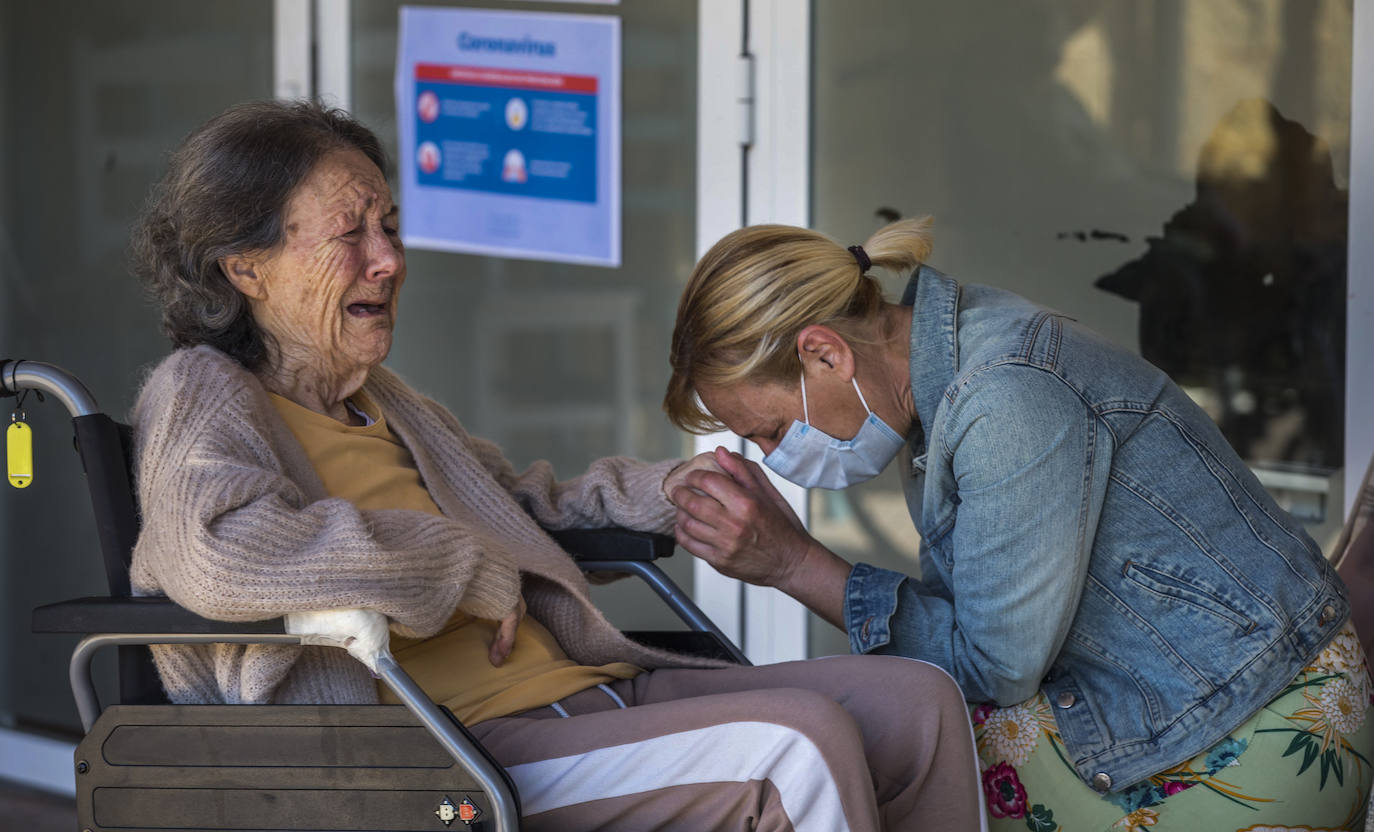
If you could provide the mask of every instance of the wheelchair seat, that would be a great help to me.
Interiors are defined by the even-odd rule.
[[[306,636],[290,633],[284,619],[236,624],[200,618],[165,598],[132,597],[128,570],[140,523],[132,480],[132,430],[101,412],[82,383],[58,367],[33,361],[0,360],[0,396],[32,388],[55,396],[72,414],[77,448],[87,476],[109,595],[43,605],[33,611],[33,632],[86,634],[73,653],[69,677],[86,734],[75,753],[78,819],[83,832],[119,829],[429,830],[458,821],[473,831],[519,829],[519,795],[508,775],[450,712],[432,702],[385,651],[377,661],[377,673],[405,705],[169,705],[146,644],[262,643],[302,644]],[[639,642],[680,652],[748,663],[744,655],[652,561],[673,554],[673,538],[621,529],[556,531],[551,536],[588,572],[633,573],[645,580],[691,629],[686,631],[626,633]],[[119,650],[119,702],[102,710],[90,675],[91,657],[112,645]]]

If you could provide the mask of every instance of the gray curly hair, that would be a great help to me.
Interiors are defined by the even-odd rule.
[[[255,322],[246,298],[229,282],[218,263],[227,256],[271,249],[283,240],[285,208],[293,192],[325,154],[342,149],[358,149],[387,176],[389,162],[377,136],[342,110],[304,101],[253,101],[235,105],[193,131],[171,155],[166,175],[153,189],[133,230],[131,248],[134,270],[161,307],[163,328],[177,348],[208,344],[228,354],[250,370],[260,369],[269,359],[268,336]]]

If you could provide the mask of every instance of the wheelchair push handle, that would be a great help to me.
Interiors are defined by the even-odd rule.
[[[128,576],[129,559],[138,531],[137,510],[132,493],[126,448],[122,446],[120,426],[100,410],[94,397],[78,378],[56,365],[30,360],[0,359],[0,396],[21,395],[30,389],[55,398],[70,412],[76,436],[76,446],[85,469],[110,593],[115,596],[128,597],[131,593]],[[23,486],[33,479],[31,463]],[[11,470],[10,482],[20,486]]]
[[[56,365],[35,361],[19,359],[0,359],[0,395],[14,395],[26,390],[36,390],[54,397],[64,405],[73,417],[91,415],[100,412],[94,397],[79,379]]]

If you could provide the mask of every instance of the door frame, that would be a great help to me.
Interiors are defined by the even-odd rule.
[[[1374,0],[1354,0],[1352,29],[1351,146],[1349,193],[1347,281],[1347,322],[1345,444],[1345,463],[1343,516],[1349,516],[1364,474],[1374,456]]]
[[[809,131],[789,129],[798,119],[807,124],[810,93],[808,74],[811,11],[809,0],[698,0],[697,193],[696,253],[699,258],[719,238],[742,225],[773,221],[803,226],[809,223]],[[276,0],[276,95],[287,98],[311,94],[347,110],[351,104],[350,47],[350,0]],[[807,613],[802,605],[779,591],[746,585],[723,576],[700,560],[693,560],[693,599],[756,664],[806,658]],[[695,438],[697,453],[720,445],[758,459],[757,448],[729,432]],[[806,491],[780,479],[773,479],[805,522]],[[769,34],[745,48],[749,32]],[[754,96],[755,86],[766,94]]]
[[[809,0],[699,0],[697,258],[726,234],[746,224],[773,223],[807,226],[810,220],[810,43],[811,8]],[[694,596],[698,604],[757,665],[806,658],[808,615],[803,605],[775,589],[746,585],[721,575],[703,561],[694,560]],[[722,446],[759,461],[758,447],[727,431],[694,438],[697,454]],[[768,474],[804,522],[807,518],[807,490]]]

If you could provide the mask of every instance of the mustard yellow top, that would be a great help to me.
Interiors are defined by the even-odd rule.
[[[580,665],[568,658],[549,631],[528,615],[521,620],[512,652],[500,668],[492,666],[487,656],[499,622],[475,618],[456,611],[438,634],[426,639],[391,638],[391,653],[431,698],[451,709],[462,722],[470,724],[547,705],[599,683],[636,676],[642,669],[622,661],[597,667]],[[328,492],[363,509],[407,509],[441,514],[424,486],[409,451],[389,429],[377,405],[360,391],[349,400],[352,409],[366,415],[373,423],[360,427],[347,425],[271,393],[272,402],[302,446]],[[384,685],[379,684],[379,696],[384,703],[400,703]]]

